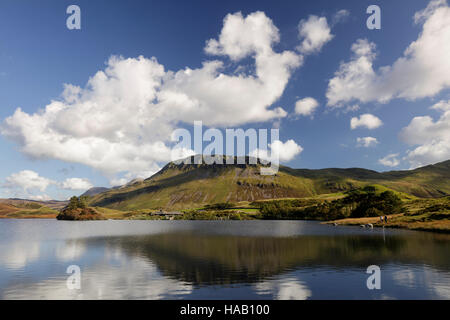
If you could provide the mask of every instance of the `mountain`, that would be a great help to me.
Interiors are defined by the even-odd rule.
[[[109,191],[109,190],[122,189],[139,184],[141,184],[144,180],[145,179],[136,178],[121,186],[115,186],[111,188],[101,187],[92,187],[82,194],[79,196],[92,196]]]
[[[90,200],[90,205],[112,208],[122,210],[151,209],[162,208],[169,209],[196,208],[210,203],[227,202],[251,201],[264,199],[285,198],[311,197],[323,194],[338,193],[371,184],[382,185],[397,191],[407,193],[414,196],[428,198],[450,195],[450,160],[440,163],[412,170],[383,172],[357,168],[342,169],[336,168],[315,170],[305,169],[294,169],[280,165],[278,174],[271,176],[262,176],[259,169],[264,165],[259,161],[255,164],[250,164],[250,158],[246,156],[244,164],[194,164],[194,158],[199,156],[192,156],[190,164],[184,164],[182,160],[171,162],[151,177],[142,181],[137,181],[93,196]]]
[[[92,187],[82,194],[81,196],[93,196],[107,191],[111,189],[103,187]]]

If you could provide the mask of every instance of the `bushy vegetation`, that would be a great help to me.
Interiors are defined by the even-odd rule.
[[[446,213],[450,213],[450,197],[447,197],[446,200],[442,200],[442,203],[433,204],[423,209],[418,211],[414,214],[410,214],[413,215],[417,215],[429,213],[437,213],[441,212]]]
[[[419,219],[423,221],[434,220],[450,219],[450,197],[444,197],[446,198],[435,199],[424,201],[416,201],[412,202],[408,209],[411,210],[404,215],[407,217],[412,217],[415,219]],[[413,210],[416,206],[420,206],[420,208]]]
[[[223,203],[218,203],[207,205],[203,208],[206,210],[225,210],[230,209],[234,207],[234,204],[232,203],[227,202]]]
[[[312,199],[282,199],[278,200],[260,201],[255,201],[249,204],[252,206],[258,207],[260,208],[266,204],[275,204],[280,207],[303,207],[310,206],[318,204],[322,200]]]
[[[9,218],[18,218],[16,219],[25,218],[53,218],[57,215],[58,211],[44,206],[39,207],[41,208],[35,209],[25,209],[19,208],[16,210],[6,215]]]
[[[262,218],[267,219],[302,219],[325,220],[334,220],[346,218],[373,217],[389,214],[401,213],[402,209],[402,200],[392,191],[377,192],[376,188],[372,186],[347,192],[344,198],[331,201],[323,201],[312,205],[305,200],[301,199],[297,200],[284,200],[259,202]]]
[[[39,209],[43,207],[45,207],[44,206],[38,203],[32,202],[26,202],[22,204],[18,204],[15,206],[19,208],[30,209]]]
[[[78,197],[74,196],[70,198],[69,204],[61,210],[57,217],[58,220],[104,220],[104,217],[94,209],[87,206],[87,197],[82,197],[84,196]]]
[[[248,215],[239,213],[235,211],[228,210],[216,211],[198,211],[195,210],[186,212],[181,216],[175,217],[175,220],[246,220],[251,218]]]
[[[350,205],[352,209],[350,216],[355,218],[360,217],[374,217],[386,214],[394,214],[402,212],[402,200],[393,192],[388,190],[380,193],[376,193],[376,188],[372,186],[368,186],[360,190],[358,190],[349,192],[348,196],[341,200],[346,205]]]
[[[82,209],[87,208],[87,198],[86,196],[82,196],[78,197],[74,196],[70,198],[68,206],[69,209],[75,209],[80,208]]]

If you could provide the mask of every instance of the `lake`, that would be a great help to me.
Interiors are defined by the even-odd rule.
[[[332,226],[306,221],[88,221],[82,222],[47,220],[5,220],[0,220],[0,299],[450,299],[450,235],[389,229],[367,229],[356,227]],[[381,271],[381,289],[369,290],[366,283],[371,274],[366,272],[369,265],[378,265]],[[71,288],[66,284],[72,275],[66,272],[70,265],[78,266],[80,271],[80,289]]]

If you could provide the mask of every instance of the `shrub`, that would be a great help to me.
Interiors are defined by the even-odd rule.
[[[376,193],[376,188],[372,186],[368,186],[362,189],[355,190],[348,192],[346,198],[335,200],[330,202],[326,201],[319,203],[307,199],[285,200],[280,200],[261,202],[257,202],[253,203],[259,207],[263,219],[302,219],[325,220],[335,220],[350,217],[372,217],[387,214],[399,213],[403,210],[401,200],[396,194],[391,191],[386,191],[379,194]]]
[[[225,203],[217,203],[209,205],[206,205],[205,208],[207,210],[225,210],[230,209],[234,207],[234,204],[232,203],[227,202]]]

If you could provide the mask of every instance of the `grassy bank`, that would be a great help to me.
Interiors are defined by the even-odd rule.
[[[371,223],[376,227],[401,228],[413,230],[430,231],[446,233],[450,233],[450,197],[434,199],[416,199],[404,202],[404,212],[393,215],[388,215],[388,222],[386,223],[380,221],[378,217],[360,218],[352,218],[342,219],[326,222],[329,223],[335,223],[339,225],[361,225]]]
[[[444,220],[445,219],[437,220],[426,218],[416,219],[404,214],[399,214],[397,215],[388,215],[388,222],[384,223],[380,222],[379,218],[351,218],[325,222],[325,223],[330,224],[335,223],[338,225],[346,225],[357,226],[369,224],[373,224],[374,227],[397,228],[422,231],[429,231],[445,233],[450,233],[450,219]]]

